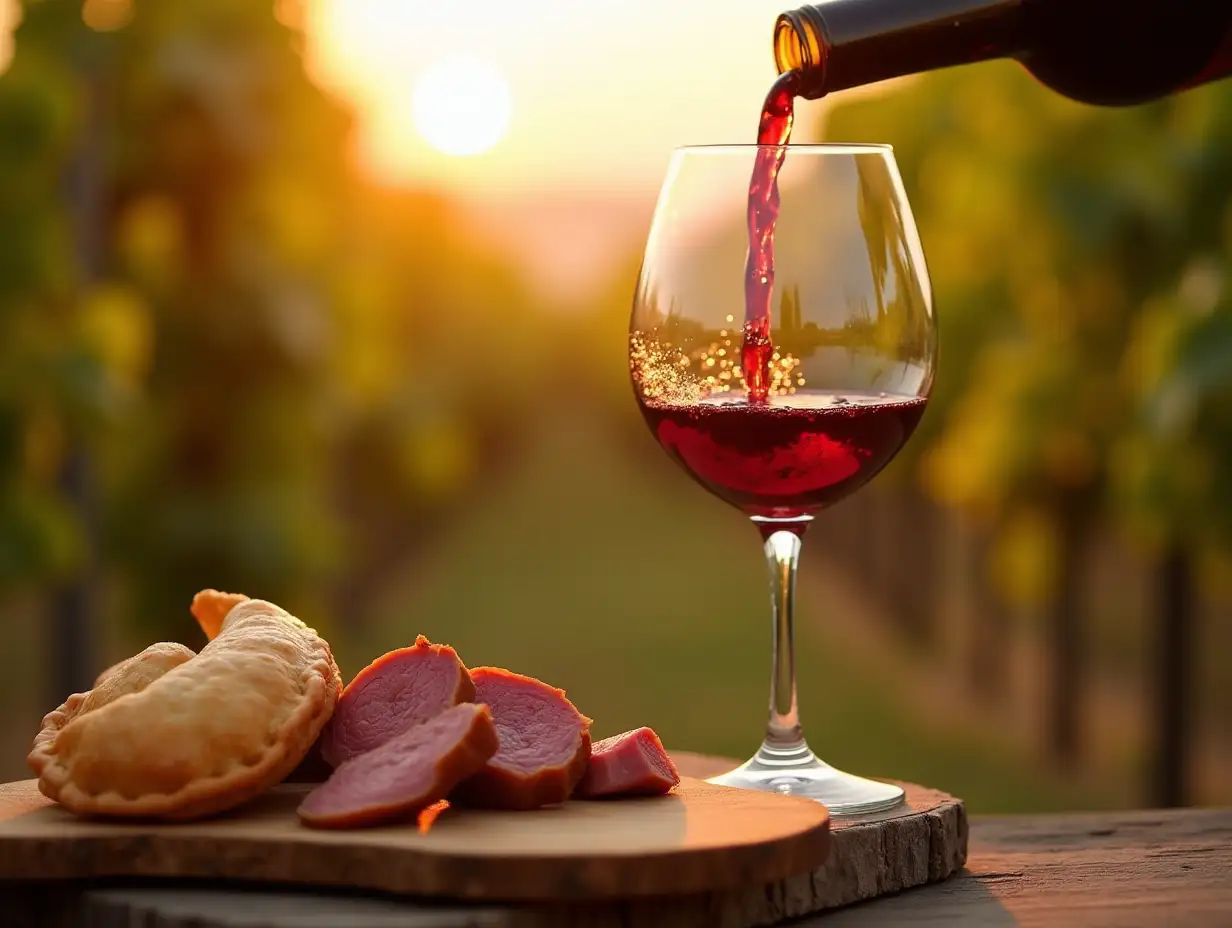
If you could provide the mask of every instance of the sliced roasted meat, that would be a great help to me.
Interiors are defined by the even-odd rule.
[[[320,742],[321,756],[333,767],[374,749],[410,728],[429,720],[452,706],[473,701],[476,690],[465,666],[452,647],[432,644],[421,634],[413,646],[386,653],[363,669],[346,687]]]
[[[479,771],[498,750],[497,733],[487,706],[465,703],[450,708],[386,741],[380,747],[341,763],[326,782],[311,791],[297,811],[303,823],[316,828],[347,828],[369,826],[406,818],[445,798],[459,782]]]
[[[665,793],[680,782],[679,774],[656,733],[647,726],[594,742],[585,774],[574,792],[574,797],[589,798],[624,796],[653,795]]]
[[[589,720],[579,712],[562,691],[538,680],[499,668],[481,667],[470,672],[476,688],[476,700],[489,706],[499,738],[499,749],[480,771],[460,785],[452,796],[469,805],[493,808],[531,809],[566,801],[584,773],[590,752]]]

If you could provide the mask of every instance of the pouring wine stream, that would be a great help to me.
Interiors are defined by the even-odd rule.
[[[799,87],[799,71],[787,71],[775,81],[765,100],[758,128],[758,146],[776,146],[758,149],[749,186],[747,215],[749,247],[745,271],[745,294],[746,310],[741,358],[741,365],[750,403],[762,403],[766,401],[770,383],[770,364],[774,348],[771,329],[771,315],[774,284],[774,232],[780,209],[778,176],[785,158],[794,119],[794,100]]]

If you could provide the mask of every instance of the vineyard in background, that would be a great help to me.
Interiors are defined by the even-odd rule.
[[[939,605],[955,603],[953,591],[938,588],[952,523],[975,564],[961,584],[974,614],[968,664],[979,694],[986,697],[1008,678],[1006,601],[1035,619],[1047,659],[1038,708],[1049,751],[1060,763],[1078,763],[1084,743],[1084,683],[1101,664],[1137,682],[1147,710],[1143,745],[1147,802],[1173,804],[1189,800],[1189,765],[1196,731],[1227,739],[1231,680],[1214,655],[1232,639],[1228,599],[1232,503],[1225,477],[1232,469],[1232,88],[1223,85],[1130,110],[1087,108],[1042,90],[1017,66],[1003,62],[974,75],[958,71],[931,76],[900,93],[838,109],[826,130],[831,137],[881,138],[894,144],[928,254],[940,317],[943,347],[934,408],[900,468],[905,484],[897,508],[910,542],[883,535],[893,561],[876,580],[905,625],[926,631]],[[919,487],[951,514],[940,518],[911,488]]]
[[[726,722],[730,687],[715,685],[708,708],[678,696],[679,676],[744,672],[750,607],[726,586],[696,615],[697,584],[757,558],[753,536],[738,552],[714,540],[738,519],[670,469],[636,416],[623,354],[638,254],[608,286],[567,313],[539,306],[512,261],[464,234],[447,199],[373,188],[350,163],[351,114],[304,76],[294,28],[253,0],[142,0],[130,23],[98,21],[107,4],[44,0],[24,4],[12,61],[0,80],[0,649],[16,669],[0,682],[11,730],[0,743],[6,775],[20,774],[20,750],[40,712],[90,681],[104,662],[158,637],[196,641],[185,605],[203,584],[245,590],[282,602],[337,640],[356,670],[364,642],[388,645],[420,629],[504,645],[496,661],[540,641],[545,669],[570,672],[552,648],[596,648],[627,631],[591,622],[599,613],[699,666],[687,672],[629,653],[629,679],[588,692],[616,718],[639,686],[679,745],[743,751]],[[1127,111],[1083,107],[1046,92],[1012,64],[989,64],[914,80],[879,97],[834,106],[823,131],[830,140],[892,141],[928,255],[941,328],[935,398],[916,437],[885,476],[820,519],[806,544],[805,598],[844,582],[867,611],[841,617],[825,647],[854,648],[864,615],[906,659],[914,682],[942,681],[990,737],[1011,732],[1042,767],[1079,777],[1108,762],[1130,770],[1133,803],[1230,800],[1232,596],[1232,124],[1232,83]],[[1036,767],[1026,767],[1001,809],[1030,805]],[[955,784],[990,752],[981,747],[955,758]],[[850,738],[899,712],[859,718],[853,703]],[[875,753],[860,755],[898,771],[918,760]],[[917,753],[960,749],[930,735]],[[1053,792],[1051,804],[1086,803],[1085,794]],[[652,495],[655,506],[615,497],[625,491]]]

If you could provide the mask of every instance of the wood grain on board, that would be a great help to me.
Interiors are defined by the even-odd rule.
[[[814,870],[824,862],[828,846],[828,814],[823,806],[808,800],[722,788],[687,777],[672,795],[615,801],[577,801],[533,812],[501,812],[447,808],[424,834],[414,824],[345,831],[317,831],[300,825],[294,810],[310,786],[285,783],[228,816],[193,823],[169,824],[82,820],[40,796],[34,780],[0,785],[0,880],[75,880],[108,877],[169,877],[299,884],[462,899],[565,900],[697,893],[768,884]]]

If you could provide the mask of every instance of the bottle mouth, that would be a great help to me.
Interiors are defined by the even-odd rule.
[[[801,75],[800,96],[810,99],[820,97],[824,92],[825,64],[825,29],[819,13],[810,6],[783,13],[776,20],[773,39],[774,60],[779,74],[794,70]]]

